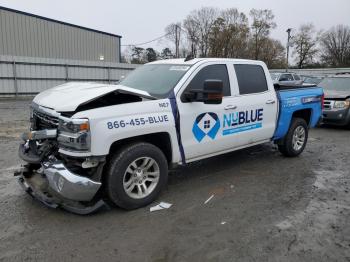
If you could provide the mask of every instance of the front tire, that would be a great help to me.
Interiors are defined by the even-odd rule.
[[[302,153],[306,145],[308,137],[308,128],[307,124],[305,120],[301,118],[293,118],[291,124],[291,125],[287,133],[283,139],[281,144],[278,145],[279,151],[285,156],[289,157],[293,157],[297,156]]]
[[[113,203],[122,208],[130,210],[148,205],[156,199],[167,182],[168,174],[168,167],[167,160],[162,151],[157,147],[148,143],[136,143],[126,147],[115,154],[111,159],[107,170],[106,191],[108,197]]]

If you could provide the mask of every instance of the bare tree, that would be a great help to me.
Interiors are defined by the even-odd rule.
[[[194,58],[195,57],[197,56],[197,52],[200,39],[199,32],[199,25],[190,15],[184,20],[183,25],[184,29],[186,33],[187,40],[190,46],[191,54]]]
[[[197,41],[199,52],[200,57],[207,57],[209,52],[209,47],[210,35],[212,27],[214,23],[218,16],[218,11],[216,8],[208,7],[204,7],[197,10],[192,11],[185,21],[190,21],[191,27],[197,31],[196,37],[198,33],[198,41]],[[195,37],[194,32],[192,32],[192,35]],[[194,38],[190,40],[193,43]]]
[[[269,68],[284,68],[285,66],[285,48],[279,40],[277,40],[269,38],[265,38],[261,46],[260,54],[261,58],[260,59],[266,63]]]
[[[264,40],[265,39],[269,36],[270,32],[270,30],[276,28],[276,23],[272,20],[274,20],[274,16],[272,12],[272,11],[267,9],[263,10],[252,9],[249,13],[253,20],[251,28],[252,28],[253,39],[254,43],[254,57],[257,61],[259,58],[260,50]]]
[[[249,36],[249,29],[248,20],[244,13],[239,12],[236,8],[229,9],[223,10],[213,24],[210,36],[210,56],[223,57],[238,57],[242,58],[246,56],[248,38]]]
[[[298,69],[299,68],[301,68],[307,64],[309,64],[313,63],[313,61],[318,51],[317,46],[318,41],[319,37],[317,33],[313,24],[303,24],[305,25],[301,25],[298,31],[295,36],[292,37],[292,44],[294,47],[294,55],[296,56]]]
[[[167,38],[173,42],[174,42],[175,46],[175,57],[178,58],[179,56],[181,33],[181,22],[177,22],[179,23],[173,23],[167,26],[165,30],[166,34],[167,34]]]
[[[350,27],[345,25],[339,25],[332,28],[323,34],[321,38],[321,44],[323,53],[321,57],[323,61],[333,66],[350,66]]]

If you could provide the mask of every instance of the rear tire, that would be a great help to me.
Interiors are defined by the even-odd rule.
[[[162,151],[157,147],[148,143],[135,143],[124,148],[111,157],[107,171],[106,184],[106,192],[108,197],[113,203],[122,208],[129,210],[134,209],[148,205],[156,199],[167,182],[168,174],[168,167],[167,160]]]
[[[285,156],[289,157],[293,157],[297,156],[302,153],[306,145],[308,137],[308,128],[307,124],[305,120],[301,118],[293,118],[289,129],[287,133],[281,142],[283,142],[282,143],[278,145],[279,151]]]

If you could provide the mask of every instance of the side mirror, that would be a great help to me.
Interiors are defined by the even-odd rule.
[[[223,93],[223,81],[219,80],[207,80],[204,82],[203,91],[203,99],[205,104],[220,104],[222,103]]]
[[[223,83],[221,80],[211,79],[209,80],[205,80],[203,85],[203,89],[196,89],[188,90],[190,91],[184,93],[184,100],[187,102],[202,102],[205,104],[220,104],[222,103],[223,93]]]

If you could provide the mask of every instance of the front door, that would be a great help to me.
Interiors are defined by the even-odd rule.
[[[221,104],[205,104],[202,102],[183,102],[180,95],[177,99],[177,102],[180,114],[180,125],[182,142],[184,147],[185,155],[187,160],[198,158],[202,156],[212,154],[229,149],[232,145],[230,143],[230,138],[222,135],[222,117],[224,113],[232,104],[232,100],[230,82],[226,63],[206,64],[201,66],[196,71],[193,78],[189,80],[189,83],[185,89],[187,91],[191,89],[202,89],[205,80],[214,79],[223,81],[223,94],[224,96]]]

